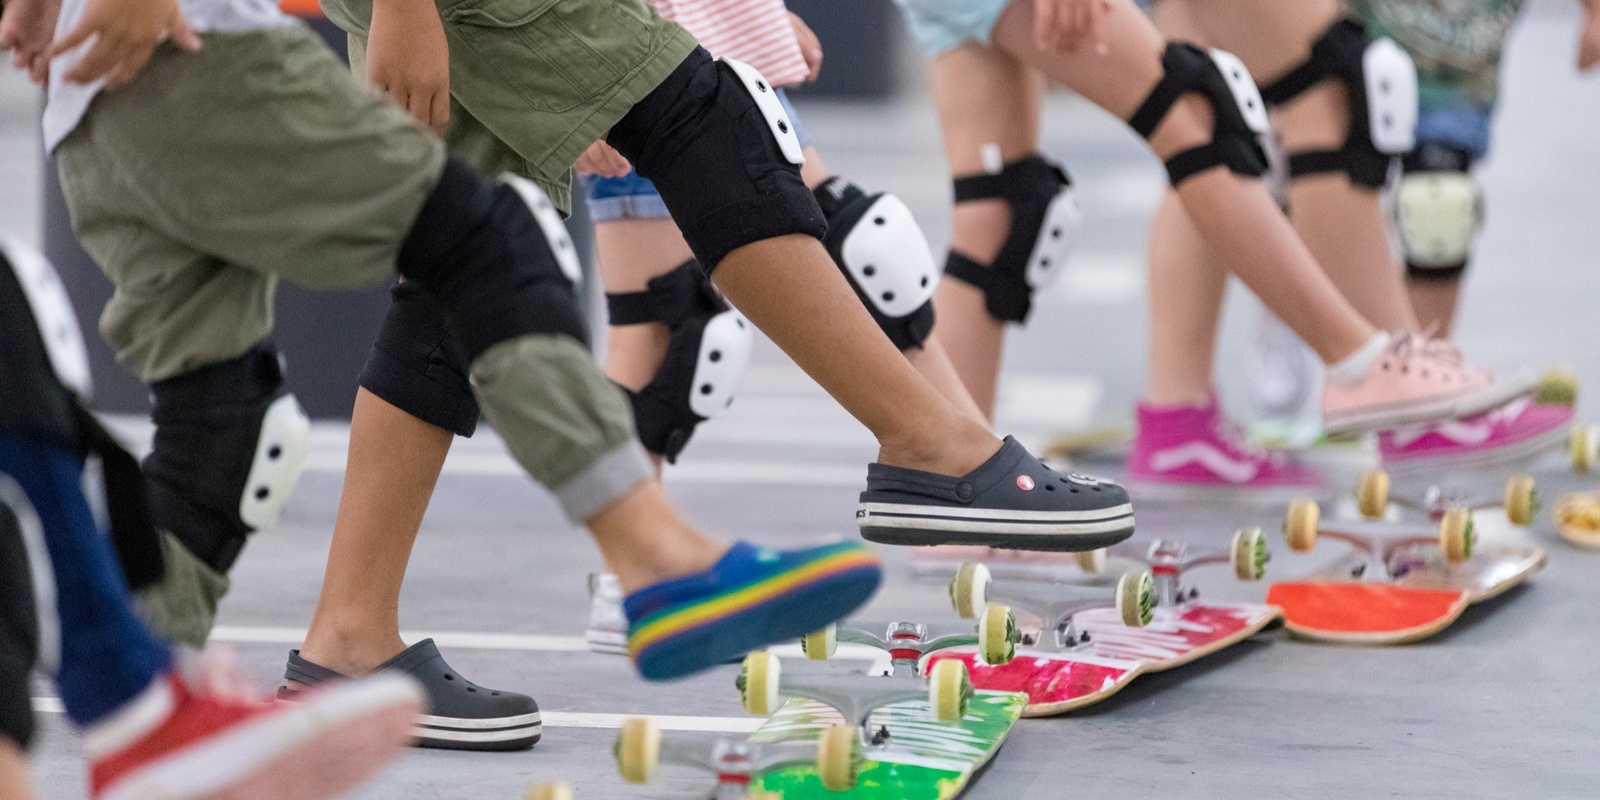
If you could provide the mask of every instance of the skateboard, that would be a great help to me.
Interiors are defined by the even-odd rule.
[[[1022,650],[1006,665],[983,664],[973,652],[958,651],[932,656],[935,663],[957,658],[966,664],[976,687],[1021,692],[1029,697],[1022,716],[1032,717],[1058,715],[1103,701],[1144,673],[1171,669],[1231,646],[1280,621],[1280,609],[1252,603],[1200,603],[1197,591],[1182,581],[1187,570],[1216,562],[1230,564],[1237,578],[1256,581],[1263,575],[1269,555],[1259,528],[1237,531],[1227,550],[1194,549],[1165,539],[1153,543],[1135,571],[1122,573],[1109,588],[1104,570],[1091,579],[1098,584],[995,582],[982,564],[966,564],[951,583],[952,600],[960,613],[967,614],[995,599],[1031,615],[1037,626],[1023,625]]]
[[[1557,530],[1566,540],[1582,546],[1600,548],[1600,495],[1583,493],[1566,495],[1555,504],[1554,519]]]
[[[1283,527],[1290,548],[1298,552],[1312,552],[1319,537],[1343,540],[1356,548],[1333,564],[1296,581],[1275,584],[1268,591],[1267,602],[1283,607],[1286,627],[1292,634],[1313,640],[1370,645],[1406,644],[1432,636],[1452,624],[1470,604],[1490,599],[1523,582],[1543,567],[1547,556],[1541,548],[1477,548],[1471,511],[1498,504],[1462,496],[1433,487],[1422,499],[1408,498],[1405,503],[1424,511],[1431,522],[1398,522],[1382,520],[1323,521],[1314,501],[1292,502]],[[1519,477],[1509,480],[1505,500],[1507,516],[1519,524],[1529,523],[1537,501],[1531,479]],[[1369,475],[1358,494],[1358,504],[1368,517],[1382,514],[1386,480]]]

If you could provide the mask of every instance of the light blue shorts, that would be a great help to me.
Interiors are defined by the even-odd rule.
[[[581,176],[580,180],[591,220],[596,223],[629,219],[650,219],[671,217],[654,183],[632,171],[622,177]],[[802,146],[809,146],[811,140],[808,132],[784,90],[780,88],[775,92],[789,116],[795,132]]]
[[[970,40],[986,45],[1000,14],[1011,0],[894,0],[905,14],[911,33],[931,59]]]

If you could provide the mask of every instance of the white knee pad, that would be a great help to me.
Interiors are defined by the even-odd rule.
[[[710,419],[724,412],[731,404],[749,364],[753,348],[753,335],[751,325],[738,311],[730,309],[714,316],[705,325],[698,350],[698,355],[688,400],[690,409],[701,418]]]
[[[1418,268],[1454,269],[1460,267],[1468,258],[1484,220],[1484,201],[1481,189],[1470,173],[1449,171],[1408,173],[1400,181],[1396,193],[1394,207],[1396,226],[1408,265]]]
[[[309,444],[310,420],[293,394],[286,394],[272,401],[263,417],[259,437],[239,505],[239,519],[251,529],[260,530],[275,527],[302,471]]]

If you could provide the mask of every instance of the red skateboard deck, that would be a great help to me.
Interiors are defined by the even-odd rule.
[[[1089,642],[1062,653],[1021,650],[1008,665],[983,665],[975,651],[965,648],[937,653],[932,658],[958,658],[966,662],[972,682],[977,688],[1027,693],[1029,699],[1022,716],[1033,717],[1057,715],[1101,701],[1116,693],[1140,674],[1174,668],[1240,642],[1281,618],[1283,613],[1273,605],[1239,604],[1189,604],[1155,609],[1153,622],[1141,629],[1123,625],[1115,609],[1095,609],[1073,616],[1074,624],[1089,635]]]
[[[1295,635],[1316,640],[1361,644],[1405,644],[1431,636],[1453,623],[1470,604],[1489,599],[1528,579],[1546,563],[1543,549],[1494,548],[1481,550],[1465,562],[1451,564],[1434,545],[1421,545],[1404,551],[1400,559],[1408,570],[1394,581],[1361,581],[1353,572],[1367,561],[1363,554],[1352,553],[1299,581],[1279,583],[1269,589],[1267,601],[1284,609],[1285,628]]]

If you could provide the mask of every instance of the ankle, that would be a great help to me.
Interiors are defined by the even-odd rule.
[[[397,625],[379,625],[364,621],[360,622],[314,622],[300,650],[301,657],[310,662],[350,677],[357,677],[370,672],[379,665],[405,650],[406,646],[398,631]]]
[[[919,435],[902,441],[886,439],[880,442],[878,464],[920,470],[955,477],[965,475],[983,464],[998,451],[1002,443],[992,432],[975,422],[963,417],[938,437]],[[921,431],[940,430],[936,427],[920,427]]]

